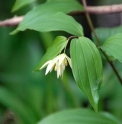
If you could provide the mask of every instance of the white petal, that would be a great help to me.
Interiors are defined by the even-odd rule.
[[[54,67],[54,64],[53,66],[50,70],[51,73]]]
[[[65,71],[65,65],[66,67],[68,62],[70,66],[72,69],[71,60],[67,55],[63,53],[63,54],[58,55],[58,56],[53,59],[48,61],[46,63],[45,62],[43,66],[42,64],[42,67],[40,69],[44,68],[46,65],[47,67],[45,74],[46,75],[53,70],[54,66],[55,66],[57,73],[57,78],[59,78],[59,76],[63,75],[64,69]]]
[[[62,76],[65,69],[65,65],[63,64],[59,67],[61,67],[61,74]]]
[[[66,56],[64,55],[66,54],[61,54],[59,60],[59,64],[60,66],[63,62]]]
[[[60,56],[59,54],[58,56],[53,59],[53,63],[54,61],[55,63],[59,60]]]
[[[68,56],[66,57],[71,68],[72,68],[72,65],[71,60]]]
[[[55,63],[53,62],[52,62],[48,64],[45,75],[47,75],[47,74],[50,70],[51,72],[53,68]]]
[[[61,71],[58,60],[56,64],[57,70],[57,77],[58,79],[61,74]]]
[[[40,70],[47,66],[48,64],[52,62],[52,60],[50,60],[48,61],[41,66]]]

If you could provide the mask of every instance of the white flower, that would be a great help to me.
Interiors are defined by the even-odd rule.
[[[63,54],[58,55],[58,56],[53,59],[46,62],[40,69],[44,68],[46,65],[47,67],[45,75],[47,75],[49,71],[50,73],[53,69],[53,67],[56,72],[57,70],[57,78],[59,78],[59,76],[63,75],[64,69],[65,71],[65,66],[67,66],[69,62],[70,67],[72,68],[71,64],[71,60],[67,55],[63,53]]]

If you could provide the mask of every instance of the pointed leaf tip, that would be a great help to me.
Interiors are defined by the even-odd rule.
[[[97,111],[98,109],[99,91],[100,86],[102,81],[102,63],[100,54],[98,50],[94,44],[90,39],[83,37],[79,37],[78,39],[76,38],[71,41],[70,54],[71,54],[72,68],[73,74],[76,81],[76,82],[82,91],[85,93],[94,109]]]
[[[40,67],[46,62],[54,58],[55,57],[64,49],[68,42],[67,43],[67,38],[62,36],[58,36],[58,38],[57,36],[53,43],[47,50],[47,51],[40,61],[39,63],[35,69],[35,71],[40,70]]]

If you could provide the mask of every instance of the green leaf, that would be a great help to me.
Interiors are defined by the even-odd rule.
[[[121,54],[122,46],[122,33],[118,33],[120,34],[117,34],[107,39],[104,44],[100,47],[104,52],[107,52],[105,53],[109,56],[111,56],[115,59],[118,59],[121,63],[122,61],[122,52]]]
[[[70,51],[72,63],[72,69],[74,77],[76,81],[76,82],[82,91],[85,93],[94,109],[97,111],[98,107],[99,94],[99,90],[102,80],[102,64],[101,57],[98,50],[94,44],[90,39],[84,37],[80,37],[77,39],[73,39],[71,42],[71,46]]]
[[[73,110],[67,110],[56,113],[49,116],[45,118],[41,121],[36,124],[120,124],[120,123],[117,119],[117,122],[115,118],[115,120],[108,116],[108,115],[112,116],[110,114],[106,115],[106,113],[96,113],[90,110],[80,109],[73,109],[75,110],[71,109]]]
[[[110,37],[118,33],[122,32],[122,26],[116,26],[118,27],[106,28],[96,28],[95,31],[99,39],[102,44]],[[96,42],[95,38],[92,32],[92,39]]]
[[[12,9],[12,13],[13,12],[21,8],[26,5],[31,3],[35,1],[36,0],[16,0],[16,1]]]
[[[50,1],[40,5],[36,7],[31,11],[26,14],[23,20],[20,24],[18,28],[13,32],[11,34],[17,33],[19,31],[23,31],[27,29],[32,29],[34,30],[43,32],[52,31],[62,30],[72,34],[80,36],[83,35],[83,30],[81,26],[71,17],[61,13],[56,13],[58,12],[69,13],[73,11],[82,11],[83,9],[82,5],[76,1],[74,0],[61,0],[57,1]]]
[[[23,21],[22,21],[17,29],[13,32],[11,33],[13,34],[18,32],[19,31],[23,31],[27,29],[31,29],[42,32],[56,31],[60,31],[61,30],[77,36],[82,36],[83,34],[83,30],[81,25],[72,18],[74,17],[72,17],[60,12],[56,13],[48,14],[50,13],[44,13],[38,17],[31,20],[30,19],[25,17]]]
[[[36,17],[36,18],[42,14],[42,13],[49,12],[60,12],[69,13],[75,11],[82,11],[84,10],[82,5],[78,2],[75,0],[69,0],[71,1],[67,0],[60,0],[54,1],[55,0],[51,1],[48,1],[35,7],[35,8],[28,13],[29,14],[30,14],[32,19]]]
[[[42,65],[46,62],[54,58],[55,57],[64,49],[68,42],[67,41],[66,37],[60,36],[58,36],[54,41],[51,47],[48,48],[46,54],[44,55],[39,63],[35,69],[35,70],[39,70]]]
[[[50,12],[51,9],[51,11],[60,12],[69,13],[75,11],[83,11],[84,9],[82,5],[76,0],[69,0],[71,1],[67,0],[47,0],[49,1],[37,7],[37,9],[41,10],[42,11],[48,10],[46,11]],[[46,10],[45,8],[46,6]]]

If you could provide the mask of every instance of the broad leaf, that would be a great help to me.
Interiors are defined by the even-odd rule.
[[[48,0],[47,2],[37,7],[37,8],[43,10],[41,11],[45,11],[44,5],[46,8],[47,6],[47,10],[49,13],[51,7],[51,12],[52,10],[56,12],[57,11],[64,12],[65,13],[69,13],[73,11],[83,11],[84,9],[82,5],[76,0],[69,0],[71,1],[67,0]]]
[[[16,1],[12,9],[12,13],[13,12],[21,8],[26,5],[31,3],[35,1],[36,0],[16,0]]]
[[[118,27],[106,28],[96,28],[95,31],[101,43],[103,44],[107,39],[115,34],[122,32],[122,26],[116,26]],[[92,37],[95,42],[96,42],[95,38],[92,32]]]
[[[60,31],[61,30],[77,36],[82,36],[83,34],[83,30],[81,25],[72,18],[74,17],[72,17],[60,12],[56,13],[52,13],[50,14],[48,13],[44,13],[41,15],[31,20],[27,18],[24,18],[24,19],[20,24],[18,28],[11,34],[13,34],[19,31],[23,31],[27,29],[31,29],[42,32],[56,31]]]
[[[94,44],[90,39],[84,37],[80,37],[77,39],[73,39],[71,42],[71,46],[70,51],[72,63],[72,69],[74,77],[77,83],[81,90],[85,93],[94,109],[97,111],[98,107],[99,94],[99,90],[102,80],[102,64],[101,57],[98,50]]]
[[[72,34],[80,36],[83,35],[83,30],[81,26],[71,17],[65,15],[64,13],[69,13],[73,11],[82,11],[83,9],[82,5],[75,0],[61,0],[57,1],[50,1],[40,5],[34,8],[33,10],[26,14],[23,20],[20,24],[18,28],[12,33],[10,34],[13,34],[19,31],[23,31],[27,29],[32,29],[34,30],[43,32],[52,31],[62,30]],[[56,13],[58,12],[63,12],[63,13]]]
[[[55,57],[64,49],[68,42],[67,41],[66,37],[60,36],[58,36],[55,40],[51,47],[48,48],[46,53],[43,57],[40,62],[35,69],[35,70],[39,70],[42,65],[47,61],[53,59]]]
[[[67,0],[61,0],[53,1],[55,0],[52,0],[48,1],[35,7],[34,9],[29,12],[30,13],[31,13],[32,18],[34,18],[40,16],[40,14],[44,13],[45,12],[55,11],[56,12],[61,12],[68,13],[74,11],[81,11],[83,10],[83,6],[75,0],[69,0],[71,1]],[[24,4],[29,3],[35,0],[17,0],[15,4],[15,7],[13,7],[13,10],[17,9],[20,6]]]
[[[112,119],[110,114],[102,113],[102,114],[100,113],[96,113],[90,110],[80,109],[76,109],[72,110],[67,110],[56,113],[49,116],[45,118],[41,121],[36,124],[120,124],[120,122],[118,120],[114,119]]]
[[[112,56],[113,58],[118,59],[121,63],[122,61],[122,33],[118,33],[120,34],[117,34],[107,39],[104,44],[100,47],[103,51],[105,51],[108,56]]]

